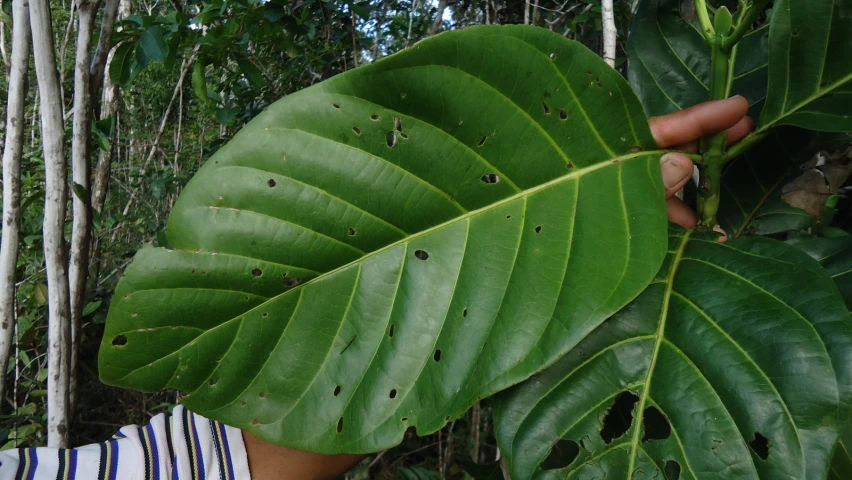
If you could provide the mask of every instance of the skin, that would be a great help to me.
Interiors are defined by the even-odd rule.
[[[660,147],[694,153],[698,151],[699,139],[703,136],[727,130],[729,145],[737,142],[753,130],[755,122],[747,116],[748,101],[739,95],[730,99],[708,102],[664,116],[649,118],[649,124],[652,134]],[[364,459],[367,455],[323,455],[277,446],[264,441],[244,430],[243,434],[252,480],[298,479],[303,480],[329,480],[339,477]],[[697,221],[696,213],[674,195],[693,177],[693,162],[685,154],[672,152],[662,156],[660,160],[669,220],[686,228],[695,228]],[[724,231],[717,229],[722,235],[720,242],[726,239]]]

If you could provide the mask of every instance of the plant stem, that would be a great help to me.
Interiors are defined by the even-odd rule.
[[[764,9],[769,2],[769,0],[755,0],[755,4],[750,8],[746,7],[745,12],[738,15],[740,20],[734,32],[727,38],[723,42],[723,47],[729,51],[736,45],[747,32],[758,16]]]
[[[701,142],[703,162],[698,165],[699,173],[698,212],[701,219],[700,225],[706,229],[712,229],[717,223],[716,215],[718,211],[722,169],[728,158],[726,150],[727,144],[727,132],[723,131],[718,133],[704,137]],[[724,99],[726,95],[730,55],[721,45],[718,37],[711,46],[712,51],[710,92],[712,100]]]
[[[706,0],[695,0],[695,8],[703,33],[709,44],[714,38],[715,34],[715,30],[710,20],[706,4]]]

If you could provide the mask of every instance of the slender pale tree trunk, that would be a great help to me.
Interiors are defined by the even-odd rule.
[[[603,46],[603,58],[611,67],[615,66],[616,51],[617,33],[614,16],[613,4],[613,0],[601,0],[602,14]]]
[[[2,164],[3,168],[3,212],[2,235],[0,246],[0,399],[4,399],[7,367],[12,344],[16,317],[15,287],[16,269],[19,244],[21,183],[20,174],[25,132],[26,128],[25,111],[30,44],[30,34],[29,15],[27,0],[14,0],[12,5],[14,18],[8,90],[6,133]]]
[[[68,443],[70,340],[69,287],[64,238],[67,192],[66,180],[67,170],[64,147],[64,131],[61,99],[48,0],[29,0],[33,42],[33,55],[40,94],[43,155],[45,163],[45,200],[43,237],[48,287],[48,368],[47,421],[48,447],[66,447]]]
[[[447,0],[440,0],[437,9],[436,17],[435,19],[428,29],[427,32],[429,36],[436,34],[440,29],[443,23],[443,14],[447,6]]]
[[[120,3],[127,3],[129,2],[117,0],[106,0],[102,17],[97,47],[91,61],[90,72],[91,81],[90,86],[91,97],[99,100],[101,87],[105,84],[106,70],[108,56],[111,51],[112,35],[118,12]],[[97,118],[99,114],[100,106],[97,101],[95,104],[93,118]],[[127,12],[122,18],[129,16],[129,4],[126,7]]]
[[[529,25],[530,23],[530,16],[529,18],[530,10],[530,0],[525,0],[524,15],[524,24]]]
[[[70,373],[69,383],[71,411],[76,402],[76,375],[79,347],[79,333],[82,322],[82,313],[85,297],[92,229],[91,197],[90,193],[92,106],[90,69],[92,45],[92,37],[98,6],[98,0],[77,0],[78,22],[75,60],[71,163],[73,188],[72,203],[73,214],[69,272],[69,284],[71,327]]]

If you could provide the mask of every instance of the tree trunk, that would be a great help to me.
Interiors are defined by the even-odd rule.
[[[13,336],[16,319],[15,285],[16,271],[19,244],[21,181],[20,174],[26,124],[25,111],[30,44],[29,10],[25,0],[14,0],[12,5],[14,18],[8,91],[6,134],[3,156],[3,212],[2,235],[0,247],[0,399],[4,399],[8,360],[13,342]]]
[[[198,49],[197,45],[188,59],[185,58],[182,64],[180,76],[163,116],[156,135],[148,155],[140,171],[144,172],[158,149],[164,133],[170,113],[179,93],[183,87],[184,82],[188,72],[195,62]]]
[[[64,233],[67,193],[66,179],[67,171],[64,148],[64,131],[60,90],[52,32],[50,11],[48,0],[29,0],[34,61],[40,94],[42,143],[45,166],[45,200],[43,236],[48,288],[48,342],[47,447],[68,447],[68,431],[69,401],[68,397],[70,334],[69,287],[65,254]]]
[[[69,273],[69,286],[71,325],[70,373],[69,382],[70,407],[72,412],[76,401],[76,372],[78,360],[79,340],[79,331],[82,324],[82,313],[85,297],[92,228],[92,220],[90,186],[91,169],[90,164],[91,148],[92,108],[90,65],[91,61],[92,37],[98,5],[97,1],[77,0],[78,23],[75,59],[72,140],[72,178],[74,193],[72,197],[72,209],[73,213]]]
[[[440,0],[437,9],[436,18],[430,26],[427,32],[429,36],[436,34],[440,29],[442,25],[443,18],[443,14],[447,6],[447,0]]]
[[[91,83],[90,84],[90,93],[92,98],[96,99],[100,98],[100,89],[105,83],[107,61],[111,48],[112,35],[114,28],[120,3],[128,3],[117,0],[106,0],[102,17],[98,42],[97,47],[91,61],[90,72]],[[93,118],[97,118],[99,114],[99,106],[97,102],[95,104]],[[122,18],[126,17],[129,13],[129,3],[126,7],[127,12]]]
[[[602,0],[601,4],[602,10],[603,49],[603,58],[611,67],[615,67],[616,48],[617,34],[614,17],[613,4],[613,0]]]

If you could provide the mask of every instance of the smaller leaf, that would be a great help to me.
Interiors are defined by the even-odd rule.
[[[210,101],[208,96],[207,89],[204,64],[201,60],[197,60],[193,68],[192,83],[193,91],[201,102],[207,105]]]
[[[79,200],[85,204],[90,204],[90,195],[88,189],[82,185],[77,183],[73,183],[72,188],[73,193]]]
[[[237,60],[237,64],[242,72],[253,86],[257,88],[262,88],[265,84],[265,80],[259,68],[252,62],[248,60]]]
[[[239,111],[239,107],[226,107],[220,108],[216,111],[216,117],[219,122],[224,125],[229,125],[233,123]]]
[[[465,454],[458,454],[457,459],[463,470],[475,480],[504,480],[504,475],[499,461],[486,465],[477,463],[469,456]]]
[[[34,290],[34,295],[37,303],[41,306],[47,305],[48,299],[48,289],[46,285],[42,283],[37,283]]]
[[[125,86],[131,78],[131,67],[135,55],[136,43],[131,41],[126,41],[116,49],[109,67],[109,72],[110,78],[114,83]]]
[[[168,57],[169,49],[164,39],[162,29],[159,25],[155,25],[146,30],[140,37],[140,45],[142,50],[148,59],[162,63],[165,63]]]
[[[94,301],[96,302],[91,302],[85,305],[85,306],[82,311],[82,317],[85,317],[92,314],[93,313],[101,306],[102,302],[103,301]]]

